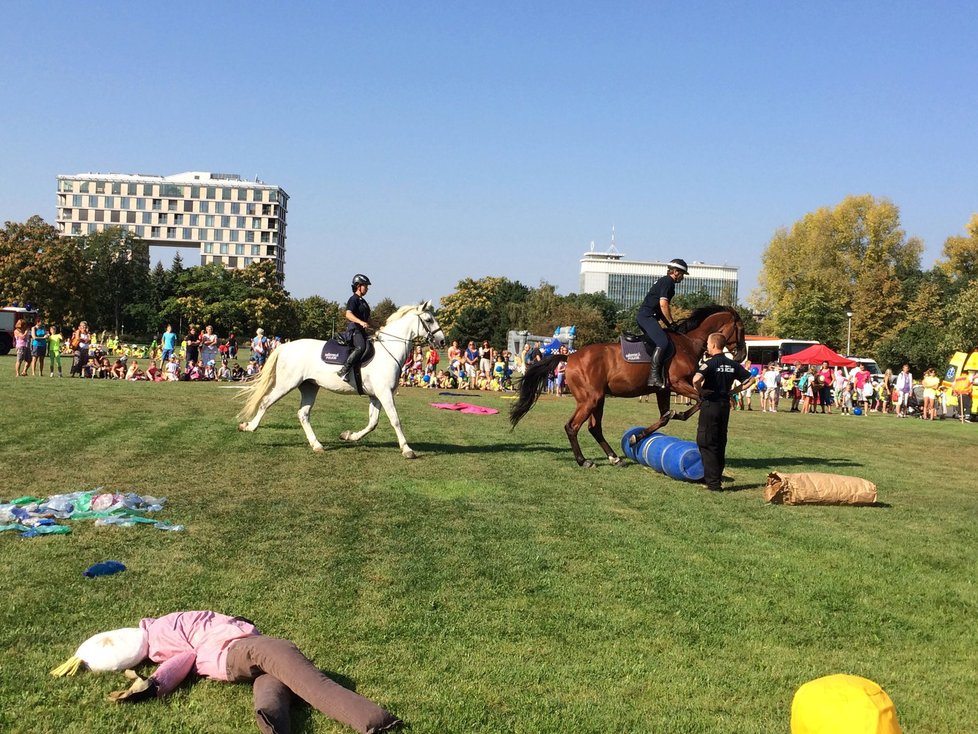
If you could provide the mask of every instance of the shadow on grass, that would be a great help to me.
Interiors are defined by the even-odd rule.
[[[809,466],[832,467],[845,467],[864,466],[862,463],[842,458],[829,458],[822,456],[778,456],[780,457],[757,458],[727,458],[726,465],[754,469],[763,469],[771,471],[784,466]]]

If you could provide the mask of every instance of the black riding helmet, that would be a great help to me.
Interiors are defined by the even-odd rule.
[[[359,285],[365,285],[369,286],[372,285],[371,282],[367,276],[363,274],[356,274],[352,280],[352,290],[355,291]]]
[[[687,264],[684,259],[676,258],[667,263],[670,270],[676,270],[685,274],[688,274],[688,268]]]

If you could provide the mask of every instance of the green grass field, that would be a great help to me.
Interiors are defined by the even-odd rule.
[[[14,532],[0,534],[5,603],[0,611],[0,732],[255,732],[249,687],[200,680],[183,686],[169,699],[121,707],[104,702],[109,691],[125,686],[121,675],[89,673],[61,680],[47,674],[91,634],[176,610],[207,608],[250,617],[267,633],[291,638],[321,667],[404,718],[409,732],[572,732],[787,733],[791,698],[798,685],[827,673],[846,672],[871,678],[888,690],[907,733],[978,731],[978,566],[978,425],[885,418],[741,413],[733,415],[727,467],[731,491],[718,494],[673,481],[635,464],[580,470],[572,459],[562,427],[573,407],[571,398],[543,399],[512,433],[505,415],[510,402],[494,394],[469,399],[502,411],[489,418],[435,410],[436,391],[403,389],[398,401],[405,432],[419,459],[402,459],[387,419],[359,445],[338,445],[337,435],[366,421],[366,401],[321,393],[311,421],[328,451],[318,456],[309,449],[296,420],[297,392],[272,409],[255,435],[236,432],[234,392],[211,384],[155,384],[14,377],[11,357],[0,358],[2,500],[104,487],[169,498],[159,518],[186,526],[184,533],[72,523],[72,534],[21,540]],[[765,506],[761,489],[770,471],[822,470],[860,476],[876,481],[884,508]],[[604,426],[614,444],[628,426],[651,423],[655,407],[634,400],[609,400]],[[304,706],[293,715],[298,732],[342,732],[347,730]],[[88,565],[113,558],[129,566],[122,574],[87,581],[80,574]],[[668,432],[692,439],[696,421],[669,424]],[[599,459],[598,447],[582,433],[585,454]]]

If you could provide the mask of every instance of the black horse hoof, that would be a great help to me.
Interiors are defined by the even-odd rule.
[[[590,460],[586,459],[579,465],[583,468],[594,468],[595,466],[594,462]]]

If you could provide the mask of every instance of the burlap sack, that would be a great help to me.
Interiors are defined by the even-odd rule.
[[[866,505],[871,505],[877,503],[877,492],[876,485],[862,478],[827,473],[811,472],[787,474],[773,472],[769,474],[764,499],[769,503],[794,505],[801,504]]]

